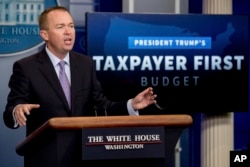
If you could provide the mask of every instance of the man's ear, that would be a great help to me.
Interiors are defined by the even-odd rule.
[[[47,31],[45,30],[40,30],[40,36],[44,39],[42,40],[47,41],[48,39]]]

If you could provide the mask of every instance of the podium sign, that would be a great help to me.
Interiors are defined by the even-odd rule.
[[[87,128],[82,130],[82,160],[120,159],[146,158],[164,158],[166,154],[165,151],[165,136],[164,127],[120,127],[118,128]]]

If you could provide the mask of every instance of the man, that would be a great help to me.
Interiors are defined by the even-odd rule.
[[[4,121],[6,126],[13,129],[17,128],[21,126],[26,126],[26,135],[30,134],[44,123],[51,118],[56,117],[90,116],[99,115],[104,115],[103,110],[108,115],[139,115],[138,110],[142,109],[156,102],[155,99],[156,98],[151,87],[146,89],[133,98],[122,102],[113,102],[108,100],[102,92],[101,86],[96,77],[94,61],[89,57],[72,51],[75,39],[75,33],[74,22],[70,13],[64,7],[56,6],[45,10],[39,18],[40,35],[45,42],[45,47],[38,53],[15,62],[13,66],[13,73],[9,81],[10,93],[9,92],[6,108],[3,114]],[[80,133],[76,132],[69,136],[65,134],[63,141],[63,149],[67,155],[71,155],[61,161],[60,167],[69,166],[81,166],[80,156],[81,148]],[[46,151],[39,159],[39,166],[47,166],[50,157],[54,156],[53,151]],[[64,81],[68,81],[68,93],[64,94],[64,84],[60,84],[61,74],[64,74]],[[52,144],[56,139],[52,136],[46,136]],[[63,60],[64,68],[58,64]],[[25,163],[29,164],[28,160],[27,156],[25,156]],[[40,147],[43,148],[42,144]]]
[[[96,78],[94,61],[89,57],[72,51],[75,39],[75,33],[74,22],[71,15],[65,7],[57,6],[45,10],[39,18],[40,35],[47,45],[38,53],[18,61],[13,64],[13,73],[9,82],[10,92],[8,96],[8,101],[3,116],[6,126],[10,128],[17,128],[26,124],[27,136],[49,119],[53,117],[78,116],[95,116],[95,110],[99,112],[97,115],[104,115],[98,111],[104,110],[109,115],[139,115],[138,110],[146,107],[156,102],[155,100],[156,96],[151,87],[146,89],[130,100],[122,102],[111,102],[103,95],[100,84]],[[68,103],[65,95],[59,81],[59,75],[60,68],[58,64],[62,59],[65,63],[65,69],[70,86],[70,102]]]

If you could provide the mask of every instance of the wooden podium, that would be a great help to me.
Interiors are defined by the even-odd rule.
[[[111,167],[121,165],[132,165],[135,163],[145,167],[166,167],[171,166],[174,161],[175,146],[181,134],[181,131],[192,124],[192,117],[188,115],[180,115],[153,115],[131,116],[115,116],[83,117],[63,117],[53,118],[49,120],[39,128],[27,137],[16,147],[16,151],[19,155],[24,156],[24,167],[85,167],[98,165],[102,165]],[[99,129],[105,128],[110,130],[120,128],[132,128],[134,127],[138,128],[153,127],[155,128],[159,127],[163,127],[164,131],[164,157],[160,158],[150,158],[110,159],[109,160],[105,159],[83,160],[82,157],[82,133],[84,130]],[[98,154],[98,151],[92,154],[97,154]]]

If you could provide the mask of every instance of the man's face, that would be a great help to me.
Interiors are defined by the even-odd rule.
[[[68,51],[72,50],[75,40],[75,31],[74,24],[73,20],[71,16],[68,12],[59,10],[55,10],[57,11],[51,11],[47,16],[47,20],[48,26],[47,24],[48,29],[46,30],[42,30],[42,34],[41,35],[43,38],[47,43],[48,49],[54,54],[60,58],[63,58]]]

